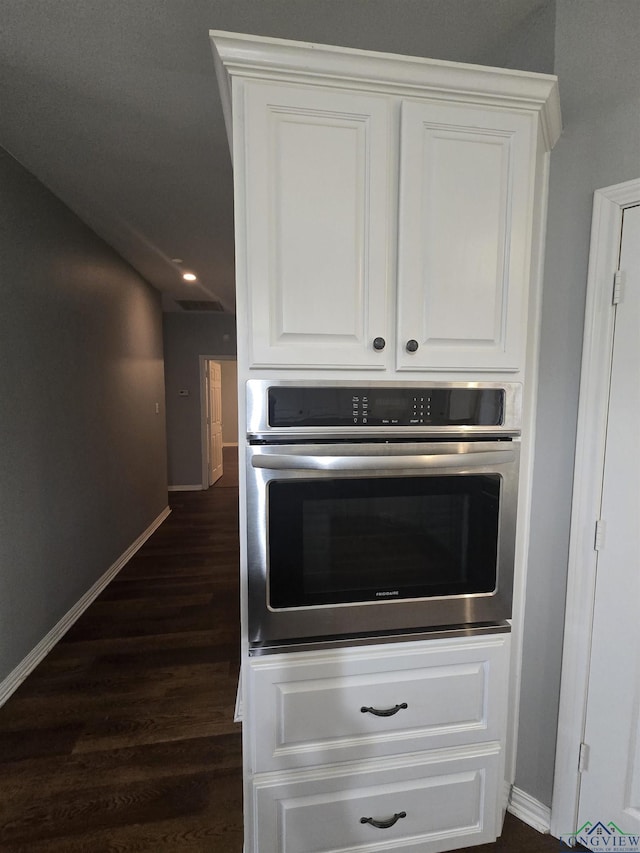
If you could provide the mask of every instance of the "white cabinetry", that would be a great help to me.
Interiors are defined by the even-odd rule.
[[[396,365],[400,370],[489,370],[516,371],[523,365],[526,337],[529,254],[534,182],[535,124],[530,116],[487,107],[407,101],[402,102],[399,230],[398,235],[398,327]],[[411,339],[419,345],[413,353],[406,348]]]
[[[518,372],[523,366],[526,349],[529,278],[534,257],[533,235],[540,153],[548,150],[561,130],[555,77],[292,43],[213,33],[220,79],[228,100],[228,125],[233,142],[236,201],[237,281],[239,337],[247,342],[247,370],[284,369],[410,371]]]
[[[255,366],[287,366],[350,365],[358,367],[380,367],[380,360],[371,343],[376,336],[387,334],[387,253],[389,226],[389,99],[333,89],[251,81],[244,89],[245,136],[246,252],[251,363]]]
[[[248,853],[277,853],[288,850],[304,853],[327,851],[397,849],[437,851],[493,841],[500,831],[504,766],[504,739],[509,657],[509,634],[493,634],[487,636],[363,646],[354,648],[266,656],[249,661],[246,685],[250,698],[247,720],[249,793],[246,804],[252,815]]]
[[[291,851],[298,853],[369,853],[400,850],[412,853],[431,853],[494,841],[497,834],[497,793],[503,763],[496,744],[461,752],[447,751],[442,755],[412,754],[395,761],[364,762],[328,768],[317,768],[304,773],[257,777],[254,786],[256,817],[255,829],[258,846],[247,849],[280,853]]]
[[[234,165],[240,445],[244,444],[246,382],[251,378],[383,379],[405,381],[522,381],[531,426],[535,366],[549,152],[562,130],[556,77],[218,32],[211,35]],[[509,635],[503,634],[249,657],[245,586],[243,582],[243,666],[246,853],[370,853],[397,850],[433,853],[491,841],[499,834],[504,801]],[[524,427],[519,512],[525,517],[529,500],[530,453]],[[245,580],[247,559],[245,506],[240,505],[241,569]],[[526,524],[515,545],[519,561],[526,552]],[[395,712],[382,716],[361,708]]]

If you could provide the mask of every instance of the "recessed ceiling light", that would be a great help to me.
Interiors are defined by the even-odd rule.
[[[182,274],[184,275],[182,276],[184,280],[189,282],[193,282],[197,280],[197,276],[195,274],[188,272]]]

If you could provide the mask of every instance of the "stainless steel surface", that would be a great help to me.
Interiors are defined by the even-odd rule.
[[[422,443],[339,445],[336,452],[336,445],[270,446],[256,446],[250,456],[250,463],[253,468],[284,471],[291,470],[342,472],[354,475],[375,473],[378,477],[389,471],[395,475],[415,476],[435,467],[440,470],[455,469],[460,473],[471,468],[499,465],[516,461],[519,445],[511,441],[503,443],[495,442]]]
[[[443,626],[457,626],[499,622],[511,616],[520,441],[516,439],[510,441],[395,443],[391,444],[251,445],[247,446],[247,516],[249,644],[260,644],[323,636],[338,637],[410,630],[423,631]],[[495,592],[423,598],[382,600],[289,608],[276,610],[269,607],[267,504],[268,486],[270,481],[300,480],[300,458],[339,460],[345,455],[367,459],[367,469],[354,468],[352,462],[339,469],[304,468],[305,480],[377,477],[419,477],[463,475],[471,469],[474,474],[498,474],[502,479],[498,543],[497,588]],[[262,467],[269,457],[277,459],[277,468]],[[443,466],[437,463],[438,453],[443,455]],[[368,460],[376,460],[372,468]]]
[[[518,383],[484,382],[394,382],[353,380],[349,381],[295,380],[254,380],[247,380],[247,434],[253,438],[262,438],[275,441],[279,437],[290,439],[333,438],[337,439],[357,436],[362,439],[411,436],[413,440],[422,437],[456,436],[465,437],[492,435],[519,435],[521,430],[522,412],[522,385]],[[373,427],[299,427],[294,429],[289,427],[271,427],[268,422],[267,392],[270,387],[357,387],[364,390],[369,389],[397,388],[400,384],[403,388],[420,390],[426,387],[437,389],[478,389],[505,389],[504,422],[502,426],[427,426],[423,427],[409,426]]]
[[[426,640],[446,639],[507,633],[511,633],[511,625],[505,621],[501,621],[495,624],[468,626],[462,626],[428,631],[384,634],[373,634],[365,636],[348,636],[333,638],[324,638],[293,643],[277,643],[257,645],[253,645],[249,652],[250,656],[261,656],[271,654],[347,648],[358,646],[384,644],[400,642],[414,642]]]

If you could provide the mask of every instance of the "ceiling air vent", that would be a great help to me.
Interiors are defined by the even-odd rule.
[[[211,312],[223,312],[224,308],[220,302],[215,300],[175,300],[182,309],[186,311]]]

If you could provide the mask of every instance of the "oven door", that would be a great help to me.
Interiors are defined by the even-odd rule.
[[[249,641],[257,645],[324,637],[341,637],[495,623],[511,616],[519,450],[518,440],[503,441],[249,445],[247,454]]]

